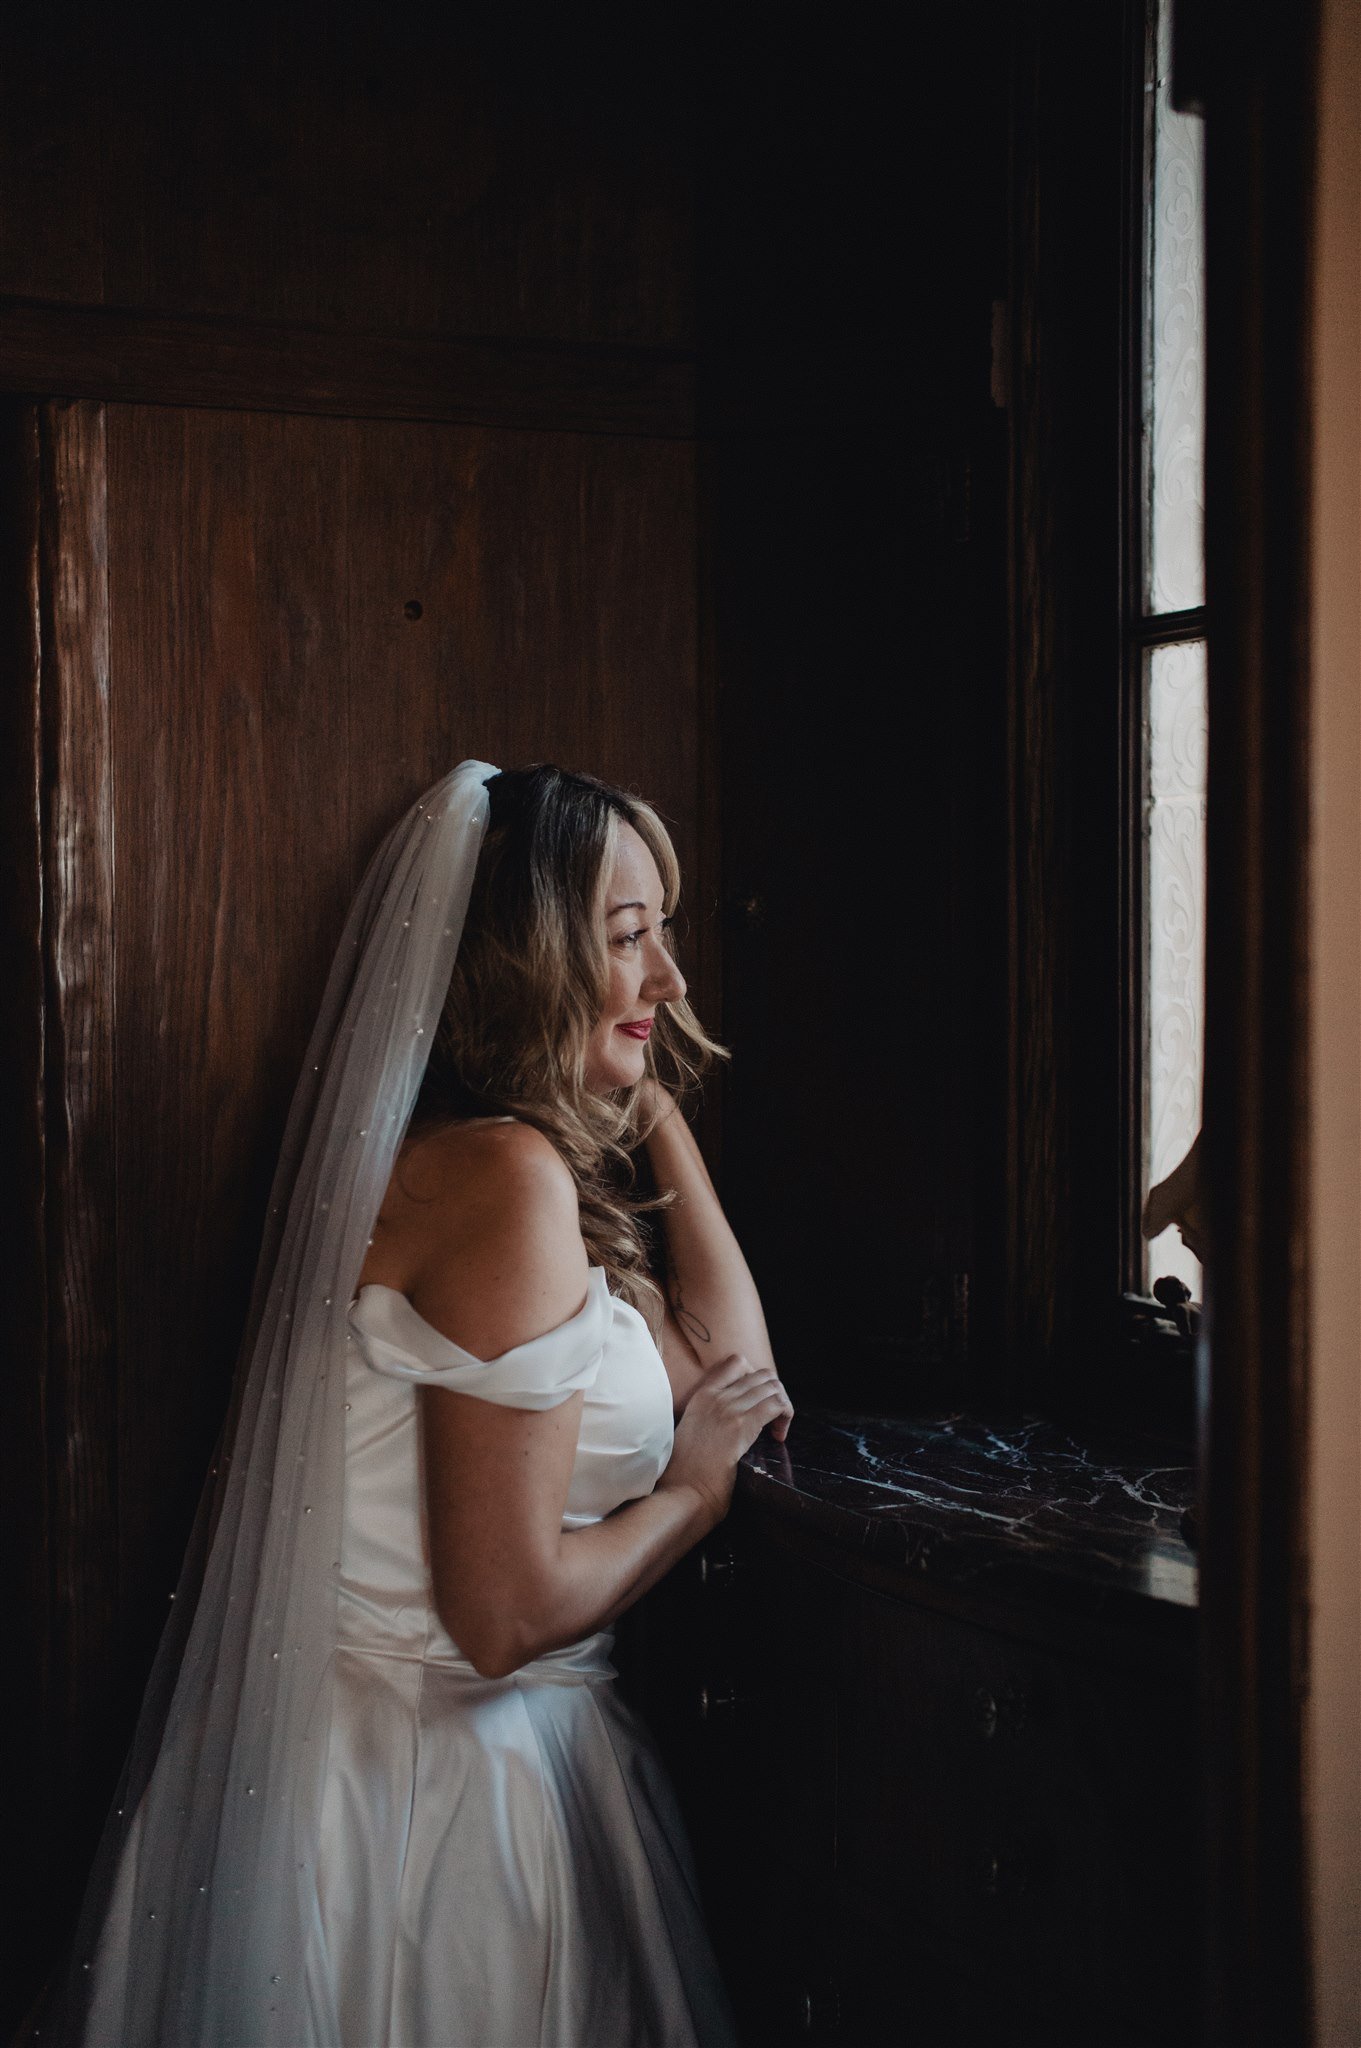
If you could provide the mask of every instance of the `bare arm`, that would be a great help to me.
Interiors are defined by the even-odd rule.
[[[737,1461],[765,1423],[788,1411],[788,1402],[774,1375],[738,1358],[718,1368],[678,1434],[673,1458],[654,1493],[581,1530],[563,1531],[562,1520],[576,1449],[583,1398],[580,1391],[544,1412],[514,1409],[439,1387],[422,1390],[426,1494],[435,1606],[454,1641],[484,1676],[502,1676],[549,1649],[579,1640],[616,1618],[725,1514]],[[451,1238],[433,1227],[407,1291],[420,1315],[476,1356],[490,1358],[564,1323],[583,1306],[588,1272],[570,1173],[545,1140],[520,1128],[479,1164],[481,1199]]]
[[[536,1412],[499,1407],[466,1395],[431,1388],[422,1395],[426,1406],[427,1499],[437,1608],[450,1634],[480,1672],[501,1677],[548,1650],[579,1640],[614,1620],[705,1535],[720,1517],[696,1488],[666,1485],[582,1530],[561,1529],[583,1396],[578,1392],[558,1408]]]
[[[763,1309],[750,1270],[724,1214],[695,1139],[674,1101],[658,1088],[655,1097],[664,1113],[646,1143],[658,1189],[675,1189],[676,1199],[663,1214],[670,1313],[661,1346],[675,1390],[688,1384],[687,1397],[709,1366],[737,1352],[759,1369],[775,1370]],[[782,1440],[788,1428],[786,1417],[775,1425],[774,1434]]]

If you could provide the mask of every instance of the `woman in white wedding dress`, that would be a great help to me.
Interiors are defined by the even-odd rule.
[[[766,1425],[782,1438],[793,1410],[774,1367],[758,1297],[675,1097],[715,1051],[689,1010],[669,932],[679,881],[669,838],[647,805],[584,776],[466,764],[429,796],[447,852],[406,821],[401,890],[384,873],[349,946],[373,974],[353,965],[306,1104],[306,1153],[286,1185],[281,1246],[266,1247],[234,1424],[241,1501],[216,1502],[203,1588],[168,1709],[144,1710],[146,1762],[124,1789],[104,1899],[88,1909],[72,1973],[79,1993],[51,2034],[87,2043],[376,2048],[726,2048],[736,2037],[698,1903],[684,1830],[650,1737],[613,1687],[612,1622],[727,1513],[738,1460]],[[653,1282],[627,1154],[647,1149],[669,1280]],[[353,1156],[382,1167],[376,1219],[344,1178]],[[429,930],[448,942],[428,972],[419,952],[420,906],[429,899]],[[406,1103],[393,1091],[394,1019],[409,1049]],[[380,988],[391,1009],[377,1052],[362,1048]],[[346,1252],[359,1226],[362,1265],[337,1298]],[[377,1154],[370,1130],[397,1124]]]

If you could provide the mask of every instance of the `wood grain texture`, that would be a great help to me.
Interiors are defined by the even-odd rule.
[[[1007,687],[1009,1072],[1005,1201],[1006,1275],[1001,1332],[1014,1388],[1026,1398],[1095,1408],[1104,1397],[1118,1341],[1116,1314],[1128,1262],[1130,1079],[1121,1069],[1126,1047],[1125,827],[1121,557],[1121,237],[1124,161],[1122,20],[1117,10],[1065,15],[1033,6],[1016,10],[1011,163],[1009,561],[1011,635]]]
[[[348,890],[345,430],[330,423],[156,409],[111,411],[111,583],[118,830],[119,1414],[121,1595],[133,1665],[140,1667],[159,1626],[231,1372],[276,1143]]]
[[[698,733],[692,188],[695,54],[688,6],[654,23],[621,5],[545,18],[532,8],[361,10],[290,0],[281,8],[142,18],[88,0],[0,23],[0,393],[37,394],[0,489],[4,645],[16,685],[6,702],[15,1117],[15,1239],[33,1253],[17,1323],[23,1384],[12,1401],[15,1456],[34,1454],[12,1497],[31,1510],[15,1578],[35,1682],[31,1716],[63,1785],[63,1815],[21,1800],[16,1853],[32,1880],[33,1969],[51,1956],[128,1732],[227,1391],[275,1148],[344,907],[364,861],[400,806],[465,753],[577,764],[641,790],[674,823],[694,926],[684,960],[702,1016],[717,1019],[715,732]]]
[[[14,1410],[44,1448],[21,1572],[30,1575],[35,1720],[66,1787],[60,1816],[22,1814],[44,1954],[58,1934],[116,1772],[227,1397],[274,1159],[301,1057],[351,891],[380,836],[412,797],[463,756],[581,766],[646,794],[671,821],[697,916],[684,963],[702,1016],[716,1013],[717,957],[709,922],[717,864],[698,785],[694,449],[681,442],[81,403],[42,407],[42,463],[30,482],[32,567],[24,584],[22,503],[13,510],[15,659],[29,647],[28,714],[36,715],[37,612],[24,613],[23,590],[42,598],[42,776],[30,765],[31,876],[13,898],[15,971],[42,932],[45,1011],[33,996],[19,1079],[47,1283],[33,1299],[31,1371]],[[46,1016],[46,1153],[37,1068]],[[38,889],[36,835],[41,795],[43,876]]]
[[[985,754],[971,743],[986,684],[987,597],[978,588],[986,553],[956,542],[937,502],[939,478],[963,472],[968,441],[894,434],[735,444],[718,450],[725,888],[724,1023],[734,1054],[725,1089],[725,1184],[796,1399],[864,1403],[889,1412],[962,1382],[968,1341],[964,1307],[971,1263],[973,1157],[968,1133],[989,1130],[979,1106],[998,1055],[969,992],[993,934],[968,914],[968,882],[949,857],[957,845],[984,838],[980,859],[996,859],[996,813],[983,810]]]
[[[1198,10],[1208,65],[1206,235],[1216,298],[1207,331],[1206,574],[1210,601],[1204,1147],[1211,1238],[1207,1272],[1207,1336],[1199,1360],[1203,1424],[1202,1593],[1208,1842],[1204,1869],[1209,1923],[1206,2040],[1248,2048],[1312,2039],[1302,1712],[1309,1682],[1307,1558],[1310,1222],[1308,961],[1311,535],[1309,331],[1318,9],[1307,3],[1280,18],[1257,4],[1228,19],[1217,6]]]
[[[543,757],[586,768],[645,793],[673,822],[686,877],[711,891],[715,854],[699,840],[693,452],[682,443],[115,406],[110,409],[112,746],[119,869],[117,895],[118,1367],[119,1598],[129,1671],[145,1668],[225,1398],[274,1154],[293,1082],[349,895],[374,847],[400,810],[458,759],[474,754],[507,765]],[[713,946],[684,960],[702,1013],[714,1011]]]
[[[828,68],[827,23],[792,9],[768,20],[731,8],[713,23],[698,243],[705,476],[703,580],[721,728],[725,1031],[734,1053],[724,1084],[724,1187],[797,1399],[893,1409],[925,1398],[928,1385],[959,1395],[970,1360],[970,1280],[978,1276],[978,1186],[998,1201],[1005,938],[996,909],[1002,890],[1001,535],[977,512],[997,494],[998,453],[987,376],[989,305],[1002,287],[1006,44],[971,4],[912,18],[917,75],[969,79],[967,102],[928,92],[901,121],[892,15],[863,16]]]
[[[353,540],[349,574],[349,645],[352,664],[351,797],[357,858],[364,859],[390,818],[456,760],[473,755],[506,767],[546,759],[621,783],[654,801],[673,825],[694,919],[696,1002],[714,1003],[716,970],[705,907],[714,894],[712,848],[700,845],[698,805],[694,456],[689,447],[614,438],[356,425],[346,439]]]
[[[856,1677],[837,1698],[837,1862],[847,1892],[886,1935],[905,1921],[961,1944],[961,1960],[991,1985],[998,2020],[1015,2011],[1044,2022],[1043,2039],[1076,2045],[1091,2039],[1094,2013],[1107,2048],[1138,2048],[1151,2039],[1194,2048],[1198,1924],[1192,1863],[1166,1853],[1194,1797],[1194,1660],[1186,1657],[1173,1685],[1064,1658],[857,1588],[842,1600],[837,1666]],[[1146,1966],[1152,1953],[1160,1959],[1155,1979]]]
[[[710,1819],[744,1810],[746,1826],[718,1820],[698,1842],[700,1883],[710,1903],[745,2042],[773,2048],[807,2037],[857,2044],[903,2039],[903,2014],[933,2048],[974,2048],[1003,2039],[1033,2048],[1142,2048],[1154,2039],[1187,2048],[1197,2043],[1198,1871],[1185,1846],[1197,1791],[1195,1634],[1149,1604],[1137,1619],[1077,1618],[1053,1589],[1019,1603],[973,1581],[947,1588],[900,1565],[895,1580],[854,1545],[829,1540],[803,1516],[787,1517],[740,1486],[734,1518],[703,1547],[724,1568],[692,1583],[688,1614],[669,1587],[674,1638],[668,1647],[674,1716],[690,1701],[691,1742],[669,1732],[666,1752],[689,1808]],[[694,1703],[702,1684],[734,1704],[697,1732]],[[838,1933],[843,1914],[859,1936],[845,1952]],[[809,1663],[810,1639],[828,1653]]]
[[[68,303],[100,304],[104,297],[103,230],[107,195],[101,170],[109,88],[96,45],[81,23],[52,9],[23,23],[12,10],[0,25],[0,156],[0,279],[5,289]]]
[[[559,428],[581,432],[689,437],[695,426],[694,368],[690,357],[670,351],[365,333],[336,334],[316,328],[70,307],[10,299],[0,302],[0,391],[329,415],[419,420],[464,420],[492,425]]]
[[[1010,586],[1012,629],[1008,702],[1009,1084],[1008,1088],[1006,1352],[1011,1359],[1043,1362],[1052,1356],[1072,1282],[1063,1228],[1070,1209],[1069,1164],[1062,1145],[1060,1079],[1066,1048],[1058,1042],[1058,984],[1065,967],[1063,921],[1053,915],[1062,875],[1054,781],[1058,769],[1056,707],[1052,686],[1055,588],[1044,568],[1056,555],[1056,506],[1043,489],[1049,398],[1039,266],[1042,212],[1042,70],[1036,30],[1031,26],[1014,81],[1016,154],[1013,170],[1012,397],[1010,460],[1013,534]]]
[[[138,12],[78,0],[6,23],[0,54],[0,291],[74,304],[373,332],[687,348],[692,334],[690,202],[694,57],[688,7],[655,22],[621,5],[561,14],[523,3],[482,10],[417,5],[389,12],[292,0],[270,10]]]
[[[58,1824],[65,1838],[109,1768],[105,1702],[89,1674],[116,1669],[120,1612],[117,1573],[119,1477],[115,1452],[119,1409],[115,1340],[118,1269],[118,1197],[115,1130],[114,791],[110,743],[106,437],[103,408],[86,404],[43,409],[41,432],[41,588],[45,1002],[44,1086],[45,1134],[44,1216],[47,1246],[47,1337],[44,1381],[50,1480],[51,1661],[49,1698],[65,1763]]]
[[[13,1654],[7,1678],[12,1753],[23,1764],[0,1775],[6,1838],[33,1846],[32,1879],[11,1905],[11,1929],[17,1954],[42,1950],[42,1909],[57,1863],[48,1794],[53,1748],[50,1544],[52,1503],[47,1444],[47,1248],[44,1224],[44,1040],[46,1007],[43,890],[40,574],[40,434],[36,407],[0,408],[0,659],[7,684],[0,696],[0,760],[6,780],[6,800],[0,807],[0,976],[7,998],[0,1007],[0,1150],[7,1167],[0,1179],[0,1236],[9,1254],[6,1292],[10,1320],[4,1381],[5,1427],[0,1434],[0,1534]],[[7,1988],[0,2024],[13,2021]]]

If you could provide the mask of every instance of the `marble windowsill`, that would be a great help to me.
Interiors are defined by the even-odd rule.
[[[813,1410],[798,1412],[785,1447],[763,1438],[745,1458],[739,1488],[752,1505],[792,1518],[877,1561],[960,1587],[1042,1587],[1099,1600],[1112,1593],[1189,1609],[1198,1603],[1196,1557],[1181,1534],[1181,1516],[1196,1498],[1192,1466],[1157,1462],[1145,1448],[1080,1437],[1033,1415],[1000,1423],[951,1413],[905,1419]]]

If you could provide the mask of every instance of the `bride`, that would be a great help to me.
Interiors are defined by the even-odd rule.
[[[716,1050],[689,1008],[670,933],[680,882],[671,842],[652,808],[593,779],[544,766],[506,773],[467,761],[417,803],[375,856],[348,921],[287,1129],[229,1419],[121,1786],[88,1889],[65,1989],[39,2037],[128,2048],[715,2048],[734,2039],[672,1793],[646,1732],[612,1687],[611,1623],[727,1513],[738,1461],[765,1425],[783,1438],[793,1411],[775,1370],[755,1288],[677,1102]],[[647,1207],[659,1211],[669,1286],[664,1297],[649,1271]],[[632,1193],[629,1153],[643,1145],[658,1193],[652,1206]]]

